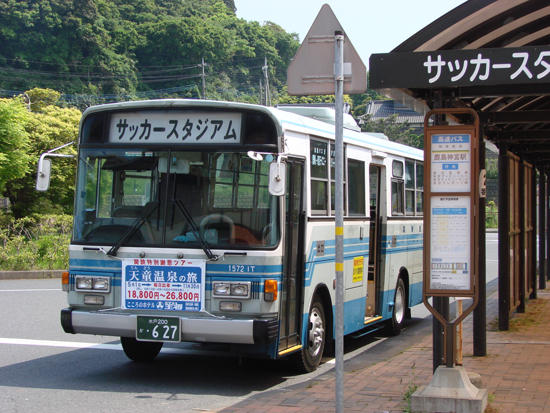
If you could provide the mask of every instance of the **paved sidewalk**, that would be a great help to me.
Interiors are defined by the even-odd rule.
[[[550,411],[550,302],[550,291],[538,290],[538,299],[528,301],[526,314],[515,314],[510,322],[511,332],[497,332],[498,298],[496,292],[487,299],[488,332],[487,337],[487,356],[478,358],[472,356],[473,351],[471,314],[464,322],[463,343],[463,364],[467,372],[474,372],[481,375],[483,386],[490,394],[487,412],[514,413]],[[403,396],[414,386],[428,385],[432,377],[432,334],[393,358],[344,375],[344,411],[349,412],[394,412],[409,411]],[[233,406],[220,410],[224,413],[281,412],[334,412],[335,380],[331,378],[276,392],[269,392],[251,397]]]

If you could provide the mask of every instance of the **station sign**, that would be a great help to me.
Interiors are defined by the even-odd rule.
[[[475,236],[476,230],[476,216],[474,212],[476,207],[479,181],[478,177],[477,146],[478,135],[477,124],[452,126],[448,125],[430,126],[426,122],[425,131],[425,211],[424,260],[424,286],[424,296],[458,297],[473,297],[475,293],[475,277],[477,273],[477,264],[474,259],[476,244]],[[425,118],[429,118],[432,110]]]

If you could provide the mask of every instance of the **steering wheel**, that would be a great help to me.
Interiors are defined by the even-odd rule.
[[[205,233],[209,224],[214,223],[222,223],[222,222],[227,224],[229,228],[229,242],[235,239],[235,230],[234,223],[232,219],[225,215],[219,214],[211,214],[202,219],[199,225],[199,229],[201,236],[205,237]]]

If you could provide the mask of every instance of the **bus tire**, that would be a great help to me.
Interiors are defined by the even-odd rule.
[[[291,361],[294,366],[299,372],[304,373],[315,371],[319,365],[323,354],[326,340],[326,319],[324,309],[321,300],[316,296],[313,301],[308,316],[308,323],[306,335],[301,351],[295,353],[290,356]]]
[[[126,337],[121,337],[121,342],[124,352],[128,358],[134,361],[139,362],[146,362],[154,360],[159,353],[163,346],[163,342],[153,342],[139,341],[134,338]]]
[[[386,329],[389,335],[395,336],[400,334],[402,328],[406,313],[407,309],[407,302],[406,291],[405,286],[403,280],[399,277],[396,287],[394,299],[394,305],[392,311],[392,318],[387,322]]]

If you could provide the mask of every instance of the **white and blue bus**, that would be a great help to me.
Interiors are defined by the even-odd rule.
[[[235,103],[198,100],[154,100],[111,104],[88,108],[83,114],[79,133],[74,227],[70,248],[70,268],[63,278],[69,307],[60,312],[65,333],[119,336],[126,355],[137,362],[155,359],[165,342],[217,343],[224,349],[239,356],[289,358],[302,372],[313,371],[319,365],[325,346],[334,340],[335,277],[334,202],[335,176],[333,110],[325,108],[267,107]],[[423,151],[392,142],[378,134],[361,133],[353,121],[344,131],[345,172],[344,193],[344,334],[359,334],[384,326],[397,335],[411,307],[422,301],[422,257]]]

